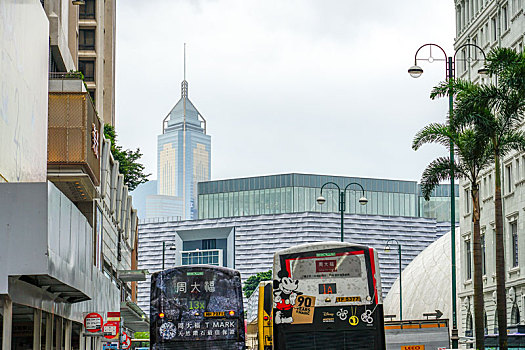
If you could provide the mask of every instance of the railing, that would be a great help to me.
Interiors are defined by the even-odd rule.
[[[49,75],[49,79],[69,79],[76,80],[78,79],[83,80],[83,74],[80,72],[50,72]]]

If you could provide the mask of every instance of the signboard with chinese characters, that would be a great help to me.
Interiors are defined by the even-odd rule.
[[[234,278],[226,273],[228,269],[199,266],[188,266],[165,271],[152,276],[151,303],[151,327],[150,336],[153,343],[178,341],[209,341],[220,340],[237,341],[241,338],[244,339],[244,317],[240,275],[238,273]]]
[[[96,313],[89,313],[85,315],[84,320],[84,326],[86,330],[87,331],[92,333],[101,331],[102,330],[103,320],[102,316],[100,314]]]

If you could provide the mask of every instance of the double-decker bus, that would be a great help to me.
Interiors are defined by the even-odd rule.
[[[276,350],[307,350],[311,349],[336,350],[351,349],[368,350],[385,349],[384,321],[379,266],[376,250],[367,246],[340,242],[324,242],[320,243],[305,244],[279,251],[274,255],[273,276],[273,343]]]
[[[228,268],[206,265],[192,265],[175,268],[151,274],[150,342],[151,349],[198,349],[207,350],[230,349],[240,350],[245,348],[245,331],[243,301],[240,272]]]

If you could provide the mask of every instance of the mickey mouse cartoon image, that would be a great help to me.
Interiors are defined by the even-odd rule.
[[[301,292],[297,292],[299,281],[288,277],[286,272],[281,271],[277,274],[279,279],[273,281],[274,306],[277,310],[274,319],[276,324],[287,323],[285,324],[293,323],[292,312],[297,296],[302,294]]]

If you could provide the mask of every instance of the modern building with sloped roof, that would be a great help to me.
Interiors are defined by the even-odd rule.
[[[158,219],[142,221],[139,226],[139,269],[148,269],[151,273],[161,270],[164,256],[164,269],[182,265],[202,263],[224,266],[240,270],[243,281],[258,272],[271,270],[273,254],[278,250],[304,243],[340,240],[340,215],[335,213],[303,212],[267,215],[258,215],[183,221],[173,221]],[[416,217],[346,214],[344,226],[345,241],[369,245],[379,250],[383,292],[385,296],[398,275],[398,253],[384,251],[387,241],[394,238],[403,246],[402,267],[407,266],[417,255],[449,229],[449,223],[438,222],[434,219]],[[139,282],[138,293],[139,305],[148,309],[149,301],[149,281]]]

